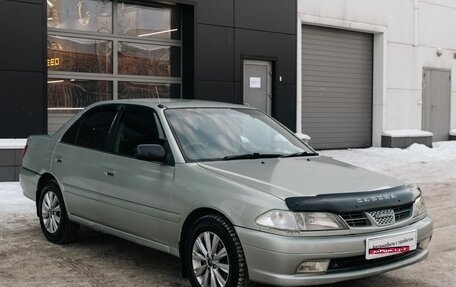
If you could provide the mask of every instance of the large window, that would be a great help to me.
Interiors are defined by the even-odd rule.
[[[53,132],[69,119],[77,111],[94,102],[113,99],[152,98],[181,98],[181,65],[182,61],[181,24],[181,12],[179,8],[145,3],[140,5],[135,2],[112,0],[47,0],[48,52],[48,114],[49,132]]]
[[[61,36],[48,36],[48,53],[48,70],[51,71],[74,72],[91,73],[101,73],[110,74],[113,72],[112,63],[112,41],[91,39],[63,37]]]
[[[180,77],[180,48],[171,46],[154,45],[135,43],[119,42],[118,47],[118,74],[131,75],[155,76],[160,77]]]
[[[100,101],[109,100],[113,98],[112,87],[112,81],[95,80],[65,79],[48,78],[48,109],[51,111],[76,111],[81,109],[90,104]]]

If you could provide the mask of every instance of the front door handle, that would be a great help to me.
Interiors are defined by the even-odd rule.
[[[115,175],[115,171],[113,170],[105,170],[104,173],[104,175],[109,176],[114,176]]]

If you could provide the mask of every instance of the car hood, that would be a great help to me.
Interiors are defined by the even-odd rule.
[[[385,176],[380,174],[323,156],[306,157],[263,159],[236,160],[228,161],[204,162],[197,163],[200,167],[275,196],[282,199],[299,196],[314,196],[324,194],[351,193],[352,192],[365,192],[390,188],[404,185],[405,183],[390,177]]]

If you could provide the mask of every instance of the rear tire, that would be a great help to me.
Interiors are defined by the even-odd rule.
[[[42,231],[48,241],[58,244],[66,243],[75,239],[79,230],[79,224],[69,221],[62,194],[58,185],[54,180],[46,182],[41,190],[41,191],[37,207],[38,215]]]
[[[244,255],[241,244],[232,225],[224,217],[215,214],[205,216],[197,220],[190,229],[185,245],[184,254],[184,264],[190,281],[193,287],[198,287],[206,286],[215,287],[242,287],[249,286],[248,271]]]

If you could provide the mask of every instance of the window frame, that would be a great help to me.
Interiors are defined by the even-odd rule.
[[[59,140],[59,143],[73,146],[84,149],[102,152],[107,152],[108,150],[111,134],[116,123],[119,117],[121,111],[119,110],[120,106],[119,104],[112,103],[108,104],[97,105],[91,108],[86,111],[73,122],[65,131]],[[108,130],[107,136],[105,140],[104,146],[101,150],[99,149],[83,146],[76,143],[78,138],[81,126],[84,120],[94,112],[95,112],[99,109],[107,109],[110,108],[114,108],[114,110],[117,110],[111,122],[110,128]],[[74,125],[79,125],[73,142],[71,143],[63,141],[63,139],[68,132]]]
[[[60,28],[49,27],[46,25],[49,37],[58,36],[72,38],[80,38],[92,40],[106,40],[112,42],[111,58],[112,64],[112,73],[94,73],[76,72],[58,71],[48,70],[48,79],[70,80],[74,79],[81,80],[87,80],[110,81],[112,86],[112,99],[117,101],[119,93],[119,82],[134,82],[160,85],[167,84],[176,84],[180,86],[177,98],[182,98],[183,94],[182,86],[183,82],[183,11],[182,7],[157,3],[144,3],[136,0],[128,1],[125,3],[147,7],[164,8],[168,8],[176,10],[179,20],[180,39],[140,38],[133,36],[118,34],[117,27],[117,10],[122,1],[118,0],[110,0],[112,3],[112,18],[111,22],[112,28],[110,33],[100,32],[93,32]],[[174,77],[136,75],[118,74],[118,42],[123,42],[143,44],[163,46],[176,47],[180,49],[179,56],[179,75]]]
[[[119,112],[114,122],[109,134],[107,142],[106,152],[112,155],[135,160],[144,161],[157,164],[164,165],[174,166],[174,156],[168,142],[168,138],[164,129],[158,113],[154,108],[142,105],[130,104],[121,104],[119,108]],[[154,161],[150,161],[139,159],[135,157],[130,156],[121,154],[114,152],[114,148],[115,140],[119,132],[120,126],[121,123],[127,110],[131,109],[142,109],[150,111],[153,116],[153,119],[158,130],[157,131],[159,135],[163,135],[163,138],[159,138],[163,141],[163,147],[168,155],[170,160],[164,162]]]
[[[203,109],[212,110],[221,110],[225,109],[236,110],[253,110],[261,113],[270,118],[276,125],[280,127],[286,132],[303,144],[310,151],[316,153],[316,152],[308,143],[304,142],[297,137],[295,133],[276,119],[272,117],[266,113],[260,110],[254,109],[247,107],[175,107],[169,108],[164,110],[164,117],[167,122],[170,129],[171,133],[175,140],[178,147],[180,153],[184,159],[186,163],[211,162],[215,161],[219,161],[222,159],[193,159],[187,156],[180,140],[179,139],[174,127],[170,122],[168,118],[168,114],[167,111],[178,110],[191,110],[196,109],[205,110]]]
[[[180,39],[150,38],[139,38],[135,36],[120,34],[117,30],[117,10],[122,1],[118,0],[107,0],[112,2],[111,12],[111,32],[95,32],[72,29],[49,27],[45,24],[49,37],[57,36],[69,38],[79,38],[91,40],[96,40],[111,41],[112,45],[110,60],[111,60],[112,69],[112,73],[96,73],[76,72],[58,71],[48,70],[48,75],[47,79],[66,80],[72,81],[77,80],[106,81],[110,82],[112,92],[110,100],[118,100],[120,93],[119,88],[122,82],[126,82],[157,85],[170,85],[169,96],[172,98],[183,98],[183,65],[184,61],[183,56],[183,38],[184,33],[183,28],[183,8],[179,5],[169,5],[165,3],[146,3],[136,0],[128,1],[125,3],[136,5],[159,8],[174,9],[174,14],[177,19],[180,32]],[[118,70],[119,61],[118,56],[118,42],[123,42],[152,45],[163,46],[178,48],[179,60],[179,73],[171,77],[138,75],[120,74]],[[59,113],[62,111],[70,115],[70,110],[79,111],[81,108],[70,107],[62,109],[54,108],[48,109],[48,120],[53,118],[53,113]],[[178,89],[172,86],[177,85]],[[170,58],[170,66],[172,61]],[[52,128],[52,132],[56,129]]]

